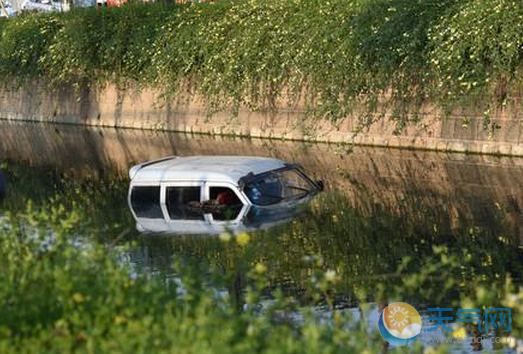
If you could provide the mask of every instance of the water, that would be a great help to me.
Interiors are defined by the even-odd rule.
[[[321,300],[319,308],[334,306],[358,312],[356,306],[364,300],[375,304],[367,314],[369,323],[374,324],[380,304],[378,298],[391,302],[404,300],[418,308],[429,326],[427,307],[460,307],[466,294],[473,299],[478,288],[501,289],[509,277],[519,284],[523,274],[523,159],[515,158],[368,148],[271,140],[252,140],[146,131],[84,128],[74,126],[0,122],[0,151],[9,182],[8,194],[1,208],[12,211],[21,210],[30,198],[36,205],[58,194],[79,204],[91,224],[90,234],[109,245],[122,248],[122,262],[127,262],[138,272],[148,272],[158,277],[172,278],[171,264],[174,260],[202,262],[226,274],[235,274],[229,293],[241,293],[242,283],[241,264],[263,264],[267,267],[268,289],[280,289],[304,303],[310,302],[306,292],[327,271],[335,271],[339,291]],[[240,247],[211,236],[140,234],[127,207],[128,168],[134,164],[168,155],[250,155],[275,157],[302,165],[309,174],[326,182],[326,191],[292,221],[252,234],[248,247]],[[473,348],[468,341],[455,347],[457,352],[468,352]],[[491,307],[501,307],[501,296],[491,299]],[[489,338],[498,334],[490,331]]]

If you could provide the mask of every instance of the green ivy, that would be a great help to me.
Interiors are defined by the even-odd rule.
[[[507,0],[328,0],[223,0],[210,3],[170,4],[130,4],[120,8],[98,9],[79,9],[63,14],[31,14],[0,22],[0,73],[4,82],[38,79],[58,85],[101,85],[109,83],[152,88],[161,92],[166,101],[186,100],[197,95],[203,97],[209,112],[230,109],[236,112],[241,105],[255,110],[304,105],[311,116],[335,121],[354,113],[357,106],[363,126],[372,123],[385,109],[393,113],[399,131],[408,124],[419,121],[417,114],[425,103],[437,104],[446,110],[480,99],[487,111],[491,104],[505,104],[520,89],[523,37],[523,2]]]

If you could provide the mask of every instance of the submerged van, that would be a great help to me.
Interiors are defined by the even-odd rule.
[[[275,158],[239,156],[192,156],[190,157],[168,157],[134,166],[130,169],[129,174],[131,180],[128,197],[128,201],[131,211],[137,222],[137,228],[141,231],[183,233],[221,233],[227,228],[238,232],[270,226],[290,218],[293,207],[309,199],[323,189],[323,182],[315,181],[306,175],[300,167]]]

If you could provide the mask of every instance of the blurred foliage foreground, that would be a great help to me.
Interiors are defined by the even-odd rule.
[[[516,241],[487,229],[466,227],[446,236],[434,226],[431,230],[401,219],[386,210],[377,211],[376,216],[364,216],[350,207],[345,197],[328,194],[314,201],[300,220],[268,230],[238,235],[223,234],[218,238],[192,237],[130,237],[124,241],[119,235],[126,224],[119,212],[111,214],[119,206],[125,209],[125,183],[87,183],[88,190],[68,179],[68,183],[54,181],[54,190],[61,190],[60,198],[46,195],[22,205],[19,201],[39,195],[15,181],[4,204],[10,208],[0,219],[0,353],[47,353],[327,353],[444,353],[451,349],[446,345],[428,348],[422,341],[415,341],[407,349],[387,347],[369,316],[380,304],[406,300],[421,309],[434,306],[471,308],[508,307],[512,309],[512,337],[523,338],[523,302],[521,248]],[[167,250],[170,255],[193,255],[172,257],[161,271],[149,272],[152,266],[140,268],[125,260],[125,256],[142,246]],[[23,170],[11,167],[10,176],[17,174],[23,177]],[[27,175],[25,182],[38,177],[33,173]]]
[[[167,282],[134,273],[117,261],[111,250],[98,244],[85,244],[77,237],[79,214],[59,206],[49,206],[39,211],[29,207],[26,212],[15,215],[8,214],[2,218],[0,228],[0,352],[47,353],[81,352],[90,353],[171,353],[175,352],[192,353],[278,353],[333,352],[346,353],[348,349],[360,352],[380,347],[379,334],[366,332],[363,327],[353,324],[348,317],[338,312],[333,323],[321,323],[316,321],[309,310],[300,310],[292,300],[279,295],[273,303],[260,314],[255,306],[264,284],[263,269],[259,266],[250,272],[250,283],[245,292],[245,304],[240,310],[228,295],[222,295],[204,282],[200,270],[187,266],[177,269],[178,281]],[[297,323],[288,319],[302,312],[305,317]]]
[[[241,105],[252,110],[303,105],[312,116],[338,121],[356,111],[364,124],[369,124],[385,110],[392,113],[400,131],[407,123],[420,121],[419,112],[424,103],[435,104],[447,112],[461,103],[474,108],[477,116],[485,115],[485,127],[489,127],[489,116],[494,109],[519,100],[521,90],[523,2],[510,0],[312,0],[223,0],[211,3],[171,4],[159,3],[147,5],[133,3],[120,8],[98,9],[76,9],[68,13],[30,14],[7,20],[0,20],[0,81],[4,83],[36,81],[49,85],[98,88],[110,82],[124,88],[130,85],[157,89],[168,100],[185,100],[197,95],[203,99],[210,113],[224,109],[236,111]]]

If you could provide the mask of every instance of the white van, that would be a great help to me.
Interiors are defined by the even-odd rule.
[[[191,157],[169,157],[145,163],[132,167],[129,172],[131,180],[128,196],[128,202],[132,213],[137,222],[137,228],[141,231],[184,233],[222,233],[226,227],[235,231],[243,231],[272,225],[292,217],[286,210],[309,199],[323,189],[323,182],[311,179],[299,167],[274,158],[238,156],[193,156]]]

